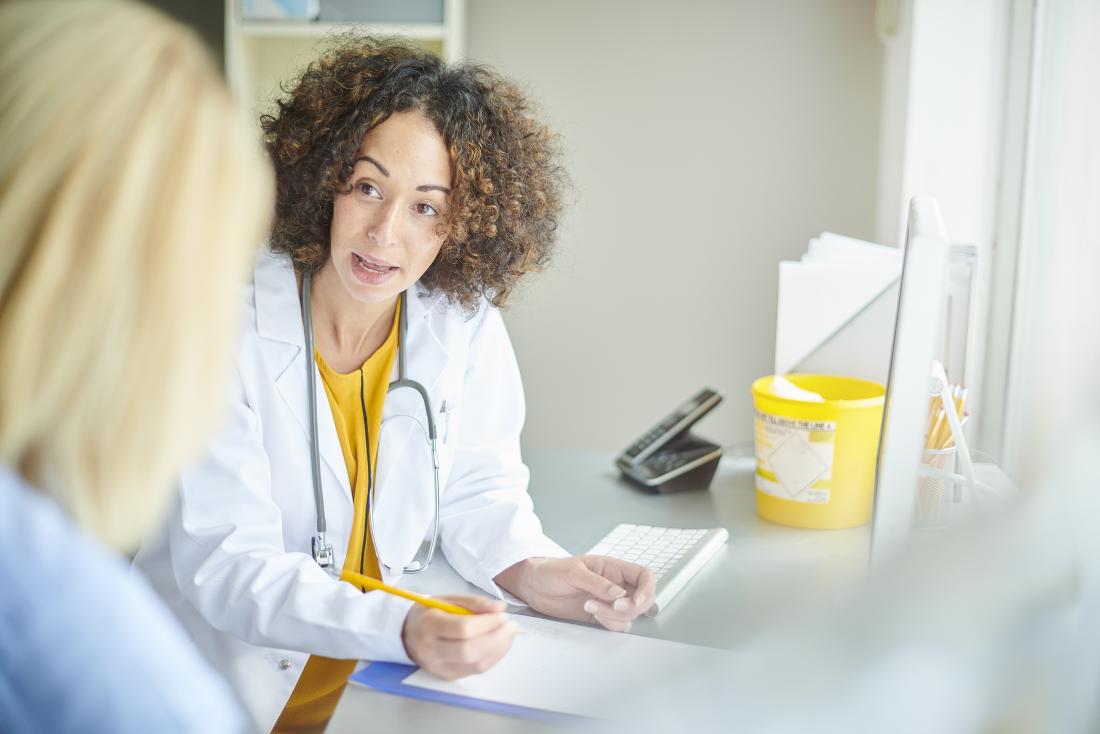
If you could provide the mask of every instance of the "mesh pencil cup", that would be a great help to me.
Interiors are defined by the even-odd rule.
[[[954,481],[945,477],[922,474],[918,477],[914,525],[919,528],[928,528],[941,527],[950,523],[954,501]],[[924,449],[921,459],[926,466],[947,474],[954,474],[958,455],[957,446],[943,449]]]
[[[757,512],[760,517],[781,524],[806,528],[843,528],[861,525],[869,522],[873,501],[874,476],[885,394],[882,384],[856,378],[818,375],[786,375],[787,380],[797,387],[820,395],[824,400],[816,402],[776,394],[774,376],[759,378],[752,385],[755,411],[756,487]]]

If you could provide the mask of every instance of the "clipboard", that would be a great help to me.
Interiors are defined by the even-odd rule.
[[[592,720],[585,717],[458,695],[405,684],[405,680],[419,669],[415,666],[397,663],[372,662],[351,676],[350,681],[374,690],[415,699],[508,716],[557,724],[576,724]]]

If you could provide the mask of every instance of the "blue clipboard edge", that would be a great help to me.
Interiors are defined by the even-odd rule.
[[[379,691],[432,702],[515,717],[559,724],[578,724],[592,721],[586,717],[473,698],[405,684],[404,680],[419,669],[415,666],[405,664],[382,662],[372,662],[350,677],[352,681]]]

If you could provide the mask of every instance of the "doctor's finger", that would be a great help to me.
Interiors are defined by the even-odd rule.
[[[626,590],[611,580],[589,569],[587,565],[582,562],[572,567],[568,578],[570,583],[576,588],[586,592],[599,599],[612,601],[626,595]]]
[[[466,640],[439,639],[434,643],[435,653],[445,664],[470,667],[470,672],[481,672],[502,658],[510,648],[519,626],[512,622],[508,622],[484,635]]]
[[[611,558],[604,566],[604,574],[625,586],[633,588],[634,593],[631,595],[635,602],[641,602],[647,594],[655,593],[656,577],[650,569],[643,565]]]
[[[588,600],[584,605],[585,612],[599,619],[614,622],[629,622],[638,617],[648,607],[640,607],[635,605],[626,598],[615,601],[615,605],[609,605],[596,600]]]
[[[425,623],[429,625],[430,634],[434,637],[457,640],[464,640],[481,636],[491,632],[505,623],[504,615],[499,613],[491,613],[467,615],[458,615],[431,609],[425,616]]]
[[[592,615],[594,621],[610,631],[623,632],[628,632],[631,628],[631,622],[606,618],[599,615]]]
[[[629,598],[625,600],[616,600],[616,605],[622,608],[629,602],[643,611],[652,605],[656,591],[656,577],[650,569],[642,565],[608,557],[600,569],[603,574],[619,583],[628,589]]]
[[[639,570],[631,584],[634,588],[633,594],[631,595],[633,603],[636,607],[640,607],[642,611],[649,608],[654,603],[656,592],[656,575],[649,569],[642,566],[636,566]],[[633,566],[637,564],[629,564]]]

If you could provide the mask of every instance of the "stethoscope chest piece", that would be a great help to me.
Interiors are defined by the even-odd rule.
[[[335,562],[333,548],[331,544],[327,542],[326,533],[319,531],[311,540],[312,554],[315,561],[323,568],[327,570],[334,568]]]

